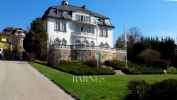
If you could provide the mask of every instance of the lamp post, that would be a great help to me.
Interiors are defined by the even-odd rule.
[[[127,52],[128,51],[127,48],[128,47],[127,44],[127,28],[125,26],[124,31],[124,35],[125,47],[126,52],[125,59],[125,66],[127,69],[128,65]]]
[[[99,27],[96,23],[96,45],[98,45],[98,47],[96,47],[96,53],[95,54],[97,63],[97,67],[99,67],[99,63],[101,58],[100,59],[101,54],[99,50],[98,49],[99,47],[98,42],[98,37],[99,33],[98,29],[99,31]]]

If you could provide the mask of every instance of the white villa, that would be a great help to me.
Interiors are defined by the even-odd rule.
[[[48,34],[48,40],[49,44],[55,46],[55,50],[57,51],[57,55],[61,55],[56,59],[65,60],[70,60],[75,59],[83,60],[94,59],[97,55],[99,51],[100,60],[104,60],[113,59],[113,55],[117,54],[118,51],[113,49],[113,31],[114,27],[111,22],[109,18],[105,16],[95,12],[88,10],[85,5],[83,6],[77,7],[79,6],[70,5],[68,1],[67,0],[63,0],[61,4],[62,5],[53,6],[49,7],[44,14],[42,18],[46,20],[46,31]],[[51,55],[51,51],[50,54],[53,58],[56,54]]]

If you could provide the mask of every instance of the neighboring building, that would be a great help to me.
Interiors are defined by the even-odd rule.
[[[113,31],[114,27],[111,22],[109,18],[105,16],[98,13],[96,13],[87,9],[85,5],[80,7],[72,5],[69,4],[68,1],[64,0],[65,1],[62,1],[61,5],[49,7],[44,14],[42,18],[46,20],[46,30],[48,34],[48,38],[49,46],[55,46],[55,50],[56,48],[60,53],[60,57],[57,59],[64,60],[69,60],[67,59],[74,60],[84,60],[100,58],[100,60],[104,60],[113,59],[113,55],[114,57],[116,53],[117,55],[117,50],[113,50]]]
[[[0,33],[0,48],[2,49],[6,49],[10,46],[9,45],[7,41],[9,37],[9,36],[2,33]]]
[[[3,52],[7,50],[13,52],[14,52],[14,51],[19,53],[21,55],[24,51],[23,45],[23,41],[25,37],[25,31],[24,33],[23,29],[19,28],[16,28],[8,27],[4,29],[3,32],[0,33],[0,47],[3,51]]]

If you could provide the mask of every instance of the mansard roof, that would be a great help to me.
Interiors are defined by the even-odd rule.
[[[82,12],[96,17],[104,19],[109,19],[109,18],[105,16],[95,12],[89,10],[85,8],[85,6],[80,7],[72,5],[61,5],[57,6],[52,6],[48,8],[43,17],[49,16],[52,17],[60,17],[56,15],[55,10],[64,11],[66,11],[71,12],[69,11],[74,12]]]

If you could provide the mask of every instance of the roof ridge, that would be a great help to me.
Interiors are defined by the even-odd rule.
[[[107,17],[99,13],[93,11],[89,9],[86,9],[81,6],[74,5],[70,4],[66,5],[57,5],[49,7],[49,8],[53,7],[51,8],[57,9],[71,11],[81,11],[92,15],[96,17],[107,19],[109,19],[109,17]]]

